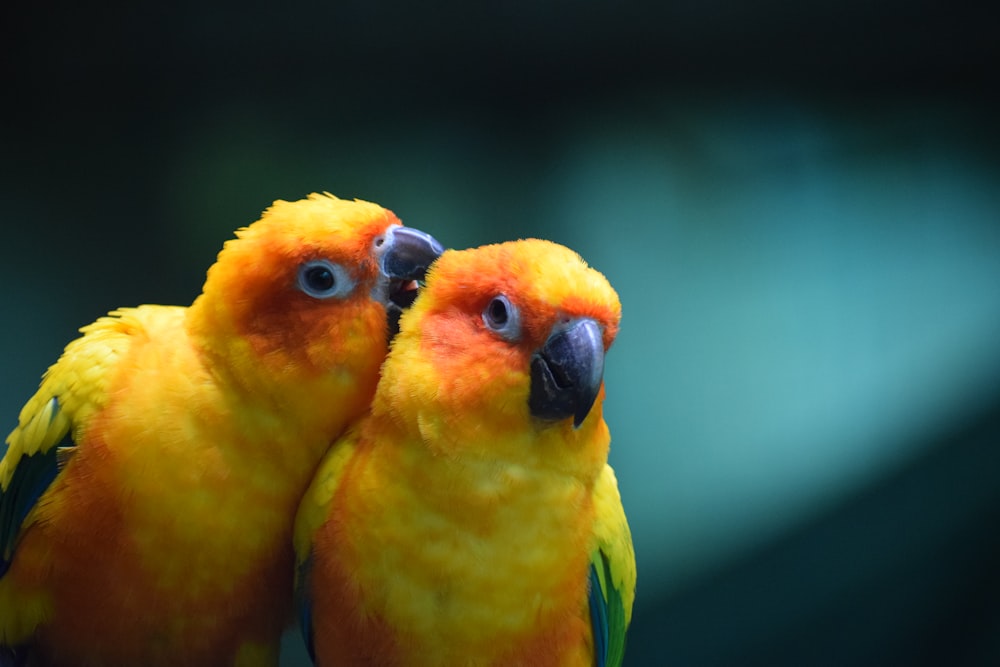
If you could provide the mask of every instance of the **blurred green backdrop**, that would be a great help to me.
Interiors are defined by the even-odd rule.
[[[503,4],[370,2],[302,3],[19,4],[4,11],[0,279],[0,412],[12,428],[19,407],[77,328],[118,305],[190,302],[222,243],[276,198],[296,199],[315,189],[377,201],[456,248],[529,235],[549,238],[576,248],[618,288],[624,305],[623,331],[607,362],[607,416],[614,437],[612,457],[632,524],[641,574],[628,665],[1000,665],[1000,148],[995,84],[996,28],[986,4],[824,2],[795,5],[723,1],[711,3],[508,2]],[[289,637],[286,665],[306,664],[295,635]]]

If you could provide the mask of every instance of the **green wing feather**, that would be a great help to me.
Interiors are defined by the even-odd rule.
[[[590,605],[596,667],[620,667],[623,661],[627,628],[630,622],[635,593],[636,575],[635,557],[631,536],[618,490],[615,475],[610,466],[606,466],[595,487],[594,494],[596,517],[594,530],[595,548],[591,554]]]
[[[57,398],[53,397],[25,425],[26,438],[28,446],[20,446],[17,430],[9,440],[4,459],[0,464],[0,576],[5,573],[10,563],[24,521],[41,496],[55,478],[58,471],[60,450],[72,445],[69,435],[69,424],[59,406]]]
[[[125,309],[111,314],[82,329],[83,336],[70,343],[57,363],[48,369],[37,392],[21,410],[18,425],[6,439],[7,447],[0,464],[0,577],[7,570],[21,535],[33,520],[32,510],[65,463],[74,446],[74,430],[105,403],[109,379],[118,359],[129,343],[129,333],[135,330],[136,315],[141,309]]]

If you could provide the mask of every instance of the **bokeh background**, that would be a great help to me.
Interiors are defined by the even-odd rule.
[[[624,305],[623,330],[607,361],[607,415],[614,438],[612,455],[633,527],[640,577],[627,665],[1000,665],[1000,118],[994,93],[999,34],[988,3],[823,1],[817,2],[452,2],[172,3],[16,3],[3,10],[0,47],[3,86],[0,191],[0,411],[10,428],[42,372],[81,326],[119,304],[190,303],[222,242],[276,198],[295,199],[316,190],[377,201],[456,248],[526,236],[546,237],[576,248],[618,288]],[[293,634],[283,664],[306,664]]]

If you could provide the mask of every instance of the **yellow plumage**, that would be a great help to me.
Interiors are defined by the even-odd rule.
[[[442,254],[412,309],[403,317],[369,414],[329,451],[300,507],[295,531],[305,621],[313,641],[318,665],[593,665],[618,664],[602,638],[589,608],[590,576],[606,579],[598,596],[622,618],[612,642],[620,651],[634,598],[635,568],[631,542],[614,475],[606,463],[610,437],[602,415],[600,367],[618,328],[621,305],[607,281],[567,248],[543,241],[530,240]],[[545,370],[535,370],[539,355],[559,378],[551,396],[537,397]],[[590,572],[601,554],[610,561],[610,576]]]
[[[412,275],[386,275],[385,266],[408,265],[389,258],[399,250],[428,264],[439,251],[434,240],[410,229],[404,235],[394,214],[376,205],[314,195],[297,202],[279,202],[227,244],[208,273],[204,291],[190,308],[155,306],[121,309],[82,329],[83,336],[69,344],[22,412],[0,469],[0,543],[4,548],[0,581],[0,645],[28,652],[34,665],[275,665],[279,639],[291,610],[291,524],[294,510],[318,460],[345,423],[367,408],[386,347],[391,292],[423,272],[416,264]],[[51,453],[66,438],[59,462]]]

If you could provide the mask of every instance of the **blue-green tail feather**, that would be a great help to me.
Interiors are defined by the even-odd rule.
[[[607,605],[602,592],[599,578],[595,566],[591,563],[589,578],[589,606],[594,647],[595,667],[606,667],[608,642],[608,626]]]
[[[595,667],[620,667],[624,658],[626,631],[627,629],[624,603],[620,592],[613,582],[610,564],[607,556],[602,550],[599,562],[592,562],[589,577],[589,601],[595,657]],[[602,579],[605,584],[604,590],[601,585]],[[602,569],[598,573],[598,565]]]

